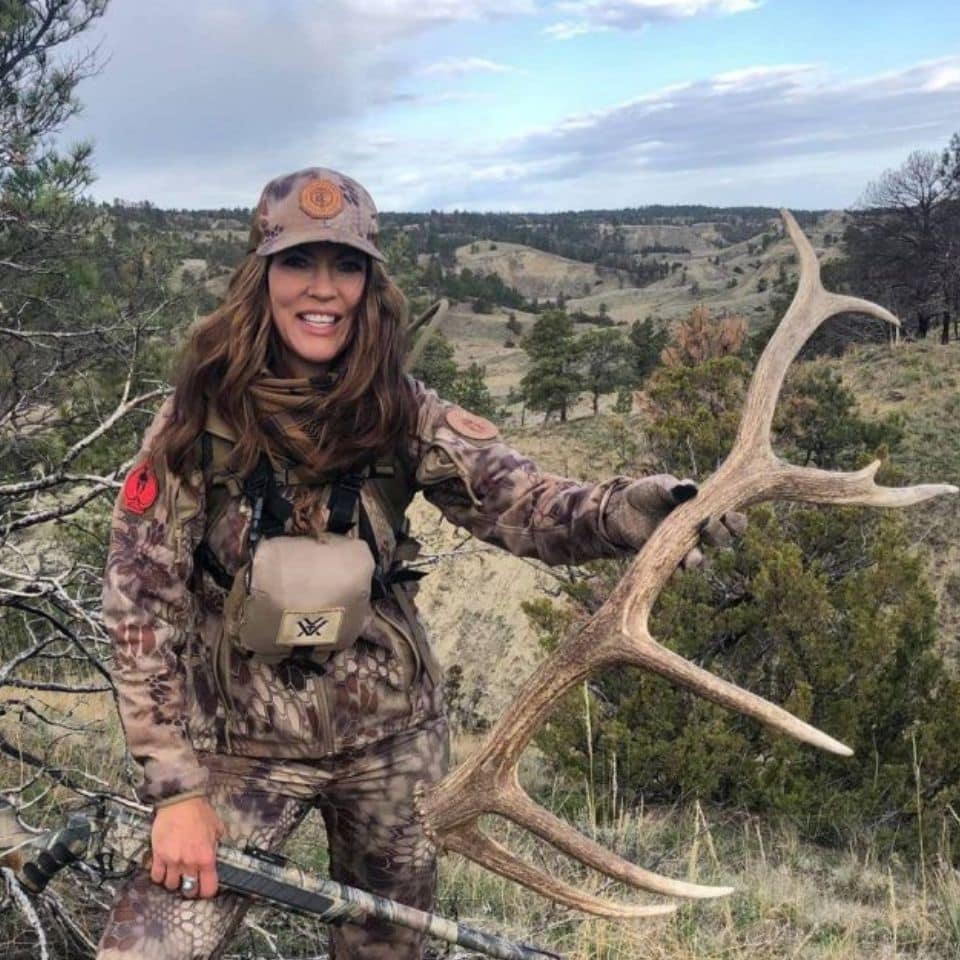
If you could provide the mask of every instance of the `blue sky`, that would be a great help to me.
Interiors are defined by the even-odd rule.
[[[830,207],[854,205],[867,183],[917,149],[942,149],[960,125],[960,3],[943,0],[832,0],[323,0],[115,0],[85,43],[99,43],[105,66],[77,91],[86,108],[69,126],[65,138],[94,140],[98,199],[147,199],[164,207],[252,206],[265,179],[311,164],[335,167],[362,180],[383,209],[558,210],[685,202]]]

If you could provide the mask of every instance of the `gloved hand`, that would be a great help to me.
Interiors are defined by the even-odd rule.
[[[689,479],[680,480],[670,474],[660,474],[635,480],[611,499],[605,514],[604,521],[608,535],[615,543],[634,550],[640,549],[660,522],[678,505],[696,496],[698,489],[696,483]],[[718,518],[710,518],[700,529],[700,545],[692,548],[681,563],[682,569],[691,569],[700,565],[704,558],[699,546],[716,547],[730,547],[735,539],[743,534],[748,522],[744,514],[731,511]]]

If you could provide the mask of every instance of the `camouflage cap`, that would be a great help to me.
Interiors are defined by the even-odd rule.
[[[356,181],[336,171],[314,167],[276,178],[268,183],[264,189],[254,215],[249,241],[249,250],[259,256],[268,256],[284,249],[303,243],[325,241],[342,243],[360,250],[380,261],[385,258],[376,245],[378,233],[377,214],[374,203],[368,192]]]

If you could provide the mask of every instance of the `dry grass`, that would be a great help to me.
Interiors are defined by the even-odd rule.
[[[792,958],[861,960],[898,957],[947,958],[960,956],[960,885],[955,871],[927,870],[923,884],[920,866],[880,861],[875,851],[827,851],[802,844],[788,827],[775,827],[745,818],[706,827],[702,813],[695,808],[684,810],[627,815],[613,828],[601,830],[601,840],[615,848],[632,853],[641,863],[658,863],[657,869],[674,876],[736,885],[736,891],[730,899],[685,905],[672,917],[626,923],[577,918],[455,857],[444,861],[439,905],[446,913],[455,912],[464,923],[482,925],[556,949],[572,960],[624,960],[635,957],[687,960],[714,958]],[[550,872],[583,884],[584,876],[509,828],[504,832],[514,847],[547,866]],[[592,890],[602,889],[594,879]]]
[[[944,960],[960,956],[960,873],[943,865],[938,851],[928,851],[926,863],[908,862],[884,854],[868,841],[855,848],[825,849],[801,842],[789,824],[773,824],[747,815],[690,806],[685,808],[624,810],[612,823],[591,823],[589,811],[598,805],[587,803],[575,825],[631,860],[672,877],[735,886],[732,897],[683,905],[674,916],[630,923],[592,920],[559,908],[455,855],[443,858],[436,910],[463,923],[554,949],[570,960],[624,960],[641,957],[657,960],[841,960]],[[231,951],[233,957],[278,956],[287,959],[322,956],[322,928],[308,920],[260,908]],[[524,857],[567,881],[604,896],[633,900],[644,900],[571,863],[509,823],[491,820],[484,828]],[[110,718],[100,721],[99,736],[83,744],[68,738],[49,746],[51,757],[71,771],[117,782],[121,774],[118,725]],[[326,869],[326,847],[320,817],[310,817],[286,850],[297,862],[316,870]],[[12,913],[0,926],[0,938],[25,946],[32,935]],[[57,893],[68,903],[80,895],[75,879],[58,882]],[[457,757],[475,748],[477,738],[462,738],[454,744]],[[103,918],[91,913],[89,902],[84,909],[89,931],[95,935]],[[944,845],[960,831],[960,822],[944,824]],[[27,729],[20,733],[25,747],[35,749],[40,745]],[[81,954],[51,951],[51,956],[60,960]],[[27,946],[11,956],[32,956]],[[534,778],[540,765],[531,757]]]

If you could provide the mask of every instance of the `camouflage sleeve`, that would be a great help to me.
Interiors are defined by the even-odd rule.
[[[623,554],[623,548],[611,539],[603,521],[608,505],[631,481],[620,476],[604,483],[589,484],[540,472],[535,463],[504,443],[492,423],[440,399],[418,382],[414,386],[419,408],[419,419],[412,453],[418,485],[427,500],[437,506],[448,520],[470,531],[475,536],[520,556],[534,556],[550,564],[574,563]]]
[[[194,601],[188,585],[192,572],[193,552],[202,533],[204,498],[202,477],[195,475],[186,480],[171,473],[149,456],[150,444],[168,410],[164,407],[148,431],[137,462],[125,480],[113,513],[103,592],[103,619],[114,643],[113,676],[117,688],[120,714],[131,755],[143,767],[144,781],[139,793],[145,802],[161,803],[204,792],[207,776],[195,757],[187,729],[186,672],[182,657],[188,632],[195,625]]]

